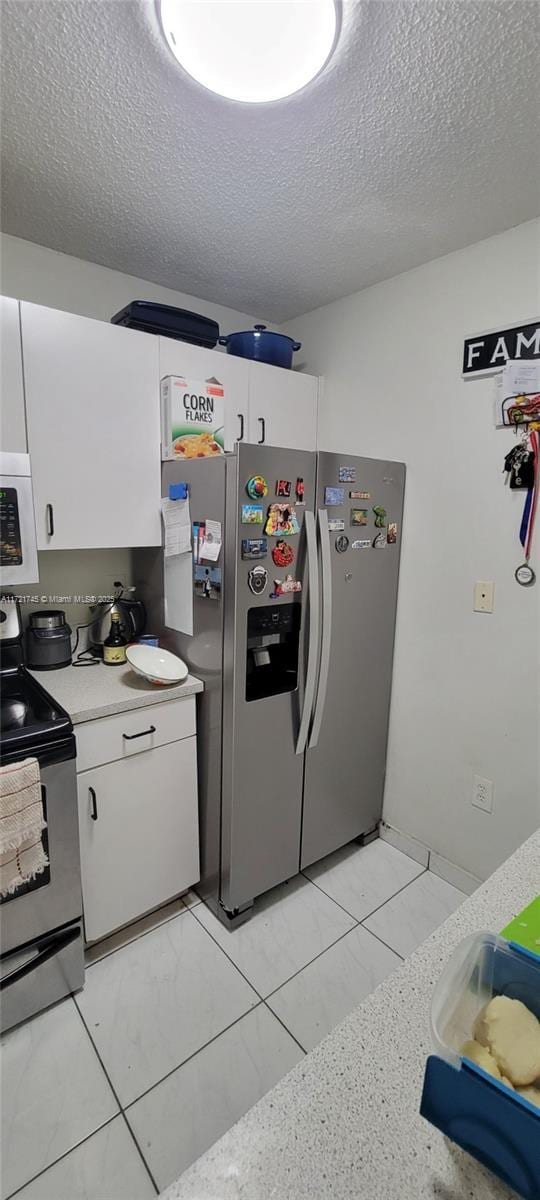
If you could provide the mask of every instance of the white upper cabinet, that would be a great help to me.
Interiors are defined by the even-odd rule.
[[[249,361],[249,436],[247,440],[252,443],[256,442],[293,449],[317,450],[317,421],[318,381],[317,377],[260,363]]]
[[[159,343],[160,378],[172,375],[187,376],[194,381],[206,381],[213,377],[224,385],[225,398],[224,445],[226,451],[233,451],[236,440],[248,440],[249,415],[248,410],[248,365],[246,361],[220,352],[181,342],[174,339],[161,337]]]
[[[26,453],[27,445],[23,382],[19,305],[16,299],[0,296],[0,409],[1,451]]]
[[[157,545],[161,543],[160,498],[160,439],[158,338],[110,324],[23,302],[21,306],[22,336],[29,450],[32,463],[38,549],[75,549]]]

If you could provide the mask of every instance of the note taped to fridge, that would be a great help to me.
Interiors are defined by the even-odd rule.
[[[164,554],[166,558],[171,557],[188,552],[191,548],[191,528],[189,500],[173,500],[164,497],[161,501],[161,508],[164,527]]]

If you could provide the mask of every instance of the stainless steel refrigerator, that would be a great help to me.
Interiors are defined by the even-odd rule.
[[[200,894],[230,927],[247,918],[254,898],[346,843],[374,832],[381,815],[389,712],[405,474],[404,464],[325,452],[314,453],[238,443],[235,454],[180,463],[163,463],[162,494],[167,497],[171,482],[187,482],[195,548],[182,584],[167,582],[169,611],[174,587],[189,589],[188,633],[169,632],[168,644],[179,652],[206,687],[199,701],[198,729],[202,867]],[[218,559],[207,559],[206,531],[222,542]]]

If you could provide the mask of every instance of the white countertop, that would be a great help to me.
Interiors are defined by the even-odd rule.
[[[516,1195],[418,1115],[426,1057],[431,1053],[429,1014],[432,989],[454,946],[471,931],[499,930],[538,893],[540,882],[540,836],[537,832],[386,981],[180,1178],[162,1194],[168,1200],[436,1200],[514,1200]]]
[[[68,712],[74,725],[123,711],[144,707],[172,699],[180,699],[203,691],[203,683],[189,674],[184,683],[169,686],[153,685],[136,673],[128,666],[106,666],[101,662],[97,665],[76,667],[72,665],[56,670],[30,672],[52,697]]]

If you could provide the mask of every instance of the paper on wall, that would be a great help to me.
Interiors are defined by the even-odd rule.
[[[508,362],[495,379],[495,393],[494,397],[495,423],[498,427],[526,424],[531,421],[540,419],[540,362],[536,360],[514,360]]]
[[[189,500],[172,500],[168,498],[161,498],[161,508],[164,527],[164,553],[165,559],[191,551],[191,528]]]
[[[208,561],[217,562],[220,554],[222,541],[222,531],[221,522],[208,519],[205,522],[205,532],[204,537],[200,551],[200,557]]]

